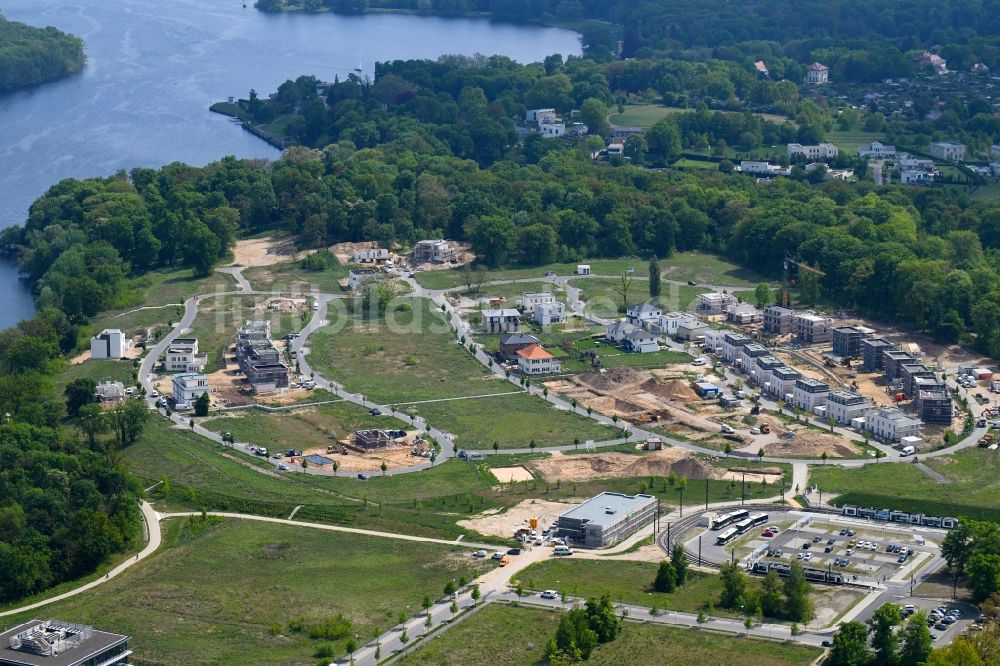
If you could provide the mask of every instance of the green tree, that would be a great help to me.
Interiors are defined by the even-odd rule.
[[[812,617],[813,607],[809,597],[810,588],[801,565],[798,561],[792,560],[790,571],[784,583],[785,600],[788,619],[797,622],[807,623]]]
[[[784,614],[784,600],[782,596],[782,583],[776,572],[772,570],[763,578],[760,602],[763,614],[769,617],[776,618],[781,618]]]
[[[621,620],[617,617],[609,594],[605,593],[598,599],[591,598],[586,601],[585,606],[588,624],[595,633],[599,643],[606,643],[614,640],[621,632]]]
[[[65,387],[64,392],[66,403],[67,412],[69,416],[75,416],[79,413],[80,408],[89,403],[93,403],[95,399],[96,382],[88,378],[81,377],[73,380]]]
[[[748,578],[737,563],[725,563],[720,568],[720,576],[722,581],[723,587],[720,598],[719,605],[723,607],[732,609],[738,607],[742,601],[748,585]]]
[[[957,575],[962,575],[974,551],[974,543],[975,531],[973,521],[963,519],[958,526],[949,531],[942,542],[941,551],[950,569]]]
[[[194,408],[195,415],[199,417],[203,417],[208,415],[210,406],[210,401],[209,394],[206,392],[200,395],[195,401]]]
[[[149,411],[141,400],[135,399],[127,399],[122,401],[113,409],[108,412],[111,429],[114,433],[119,448],[123,448],[132,444],[137,439],[149,417]]]
[[[833,638],[833,644],[830,656],[830,666],[864,666],[869,663],[871,654],[868,648],[868,633],[864,624],[856,621],[849,621],[841,624]]]
[[[558,651],[575,656],[575,660],[579,661],[588,659],[591,653],[598,643],[598,638],[596,633],[589,625],[587,613],[583,608],[576,607],[562,614],[554,639],[554,648]]]
[[[871,636],[871,646],[875,654],[875,660],[879,665],[892,666],[899,663],[899,638],[896,633],[895,629],[902,621],[902,610],[897,604],[887,603],[878,608],[868,621],[869,629]]]
[[[605,138],[610,135],[611,129],[608,120],[609,110],[602,100],[594,98],[588,98],[581,103],[580,110],[580,120],[587,126],[589,135],[597,135]]]
[[[662,560],[659,564],[653,586],[654,591],[658,592],[669,593],[675,590],[677,583],[677,576],[675,568],[669,560]]]
[[[900,661],[903,666],[917,666],[925,662],[932,651],[932,641],[929,629],[927,625],[927,613],[923,611],[918,611],[909,618],[900,633],[902,641],[902,649],[900,655]]]
[[[93,403],[82,406],[78,411],[79,427],[81,431],[86,437],[91,448],[95,447],[97,436],[107,431],[109,426],[105,411],[99,404]]]
[[[656,122],[646,133],[646,139],[649,157],[653,160],[660,163],[672,163],[681,152],[681,136],[676,121],[668,117]]]
[[[654,254],[649,261],[649,294],[651,298],[658,298],[661,293],[662,281],[660,269],[657,257]]]
[[[677,543],[673,546],[671,553],[671,563],[674,569],[677,587],[683,586],[686,583],[688,574],[689,564],[688,558],[681,544]]]
[[[772,291],[769,285],[765,283],[759,283],[755,289],[755,303],[758,308],[763,308],[773,304],[774,298]]]
[[[798,276],[799,300],[802,304],[813,306],[819,301],[821,293],[820,276],[814,271],[805,269],[801,269]]]
[[[972,594],[973,602],[979,603],[990,597],[994,593],[1000,590],[1000,554],[989,554],[977,550],[971,557],[968,564],[968,587]]]

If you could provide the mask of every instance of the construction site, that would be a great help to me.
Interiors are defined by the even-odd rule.
[[[381,473],[381,467],[384,462],[388,470],[415,465],[429,457],[432,450],[432,444],[418,431],[401,431],[364,430],[355,432],[328,445],[310,447],[288,458],[289,464],[301,464],[301,460],[305,459],[311,468],[332,472],[336,462],[338,472],[352,472]]]

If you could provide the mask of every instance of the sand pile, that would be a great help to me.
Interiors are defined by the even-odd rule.
[[[684,476],[690,479],[723,478],[726,470],[713,467],[693,457],[686,451],[675,449],[666,449],[654,453],[640,456],[617,452],[555,456],[526,463],[527,467],[547,481],[583,481],[599,478],[666,477],[672,472],[677,476]]]
[[[798,431],[792,440],[783,439],[763,446],[766,455],[778,457],[821,457],[824,452],[830,457],[854,457],[859,453],[854,446],[846,443],[839,437],[835,435],[812,432]]]
[[[688,382],[678,379],[667,380],[651,379],[642,384],[641,388],[647,392],[668,400],[688,401],[700,399]]]
[[[636,384],[648,380],[652,377],[647,373],[621,366],[599,371],[591,371],[579,377],[579,381],[600,391],[610,391],[625,386]]]

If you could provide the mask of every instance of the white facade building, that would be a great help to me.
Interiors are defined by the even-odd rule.
[[[526,111],[525,118],[526,122],[541,124],[546,121],[551,122],[555,122],[557,116],[554,108],[549,108],[547,109],[534,109]]]
[[[130,343],[119,329],[105,329],[98,334],[92,337],[91,344],[91,359],[121,359],[124,355],[125,350],[130,347]]]
[[[198,373],[182,373],[172,377],[172,383],[173,399],[177,410],[192,409],[195,401],[202,395],[210,391],[208,379],[204,374]]]
[[[730,305],[735,304],[737,299],[730,294],[725,294],[717,292],[708,292],[710,293],[698,294],[696,301],[696,308],[698,312],[710,315],[722,314],[725,308]]]
[[[659,320],[662,315],[661,309],[653,305],[646,303],[633,304],[626,309],[626,318],[628,322],[638,326],[644,326],[654,324]]]
[[[863,418],[873,407],[872,401],[866,397],[859,394],[843,391],[833,391],[829,394],[826,404],[827,416],[834,419],[839,425],[849,425],[855,418]]]
[[[534,344],[517,351],[518,363],[519,372],[523,375],[536,375],[553,373],[561,371],[561,363],[550,353],[544,349],[541,345]]]
[[[354,269],[349,271],[348,278],[348,286],[351,291],[358,291],[364,288],[367,283],[372,282],[378,279],[378,273],[373,269]]]
[[[527,312],[532,312],[536,305],[542,304],[553,303],[556,299],[554,295],[550,292],[526,292],[522,294],[521,303],[523,309]]]
[[[877,141],[867,144],[860,144],[856,153],[861,157],[880,158],[888,158],[896,156],[896,149],[894,145],[888,145]]]
[[[535,322],[542,326],[565,323],[566,319],[565,310],[565,304],[556,301],[545,303],[539,303],[534,306],[533,317]]]
[[[959,161],[965,159],[966,150],[966,146],[961,143],[953,141],[940,141],[930,143],[930,152],[933,157],[941,160],[950,161]]]
[[[830,386],[824,382],[809,377],[805,377],[800,379],[796,380],[793,392],[793,401],[796,407],[800,408],[805,412],[810,414],[815,413],[817,407],[825,406],[830,392]]]
[[[816,62],[810,65],[809,65],[806,76],[806,83],[811,84],[818,84],[827,83],[829,79],[829,68],[821,63]]]
[[[900,441],[903,437],[919,436],[920,423],[918,419],[908,416],[900,410],[895,408],[880,408],[869,412],[865,416],[865,427],[873,436],[893,442]]]
[[[196,373],[202,371],[207,362],[207,357],[199,354],[198,340],[194,338],[179,338],[172,341],[168,347],[165,358],[164,367],[167,372],[191,372]]]
[[[821,143],[817,145],[804,145],[796,143],[789,143],[787,146],[788,157],[793,158],[800,155],[809,160],[824,160],[836,158],[840,152],[837,146],[831,143]]]

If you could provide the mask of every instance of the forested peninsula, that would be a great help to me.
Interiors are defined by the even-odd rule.
[[[52,27],[39,28],[8,20],[0,13],[0,94],[31,87],[63,78],[81,70],[86,60],[81,39]]]

